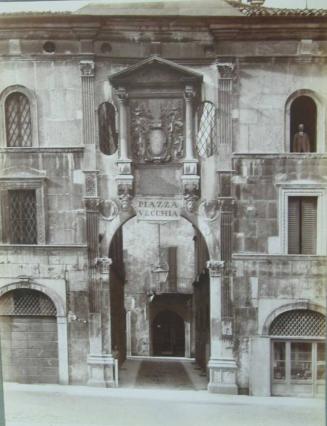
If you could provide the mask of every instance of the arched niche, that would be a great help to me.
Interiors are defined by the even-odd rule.
[[[310,152],[325,152],[324,130],[325,128],[325,116],[323,103],[319,96],[314,91],[306,89],[302,89],[293,93],[287,100],[285,108],[285,140],[286,144],[285,149],[286,152],[295,152],[294,145],[294,136],[299,130],[299,125],[303,124],[304,128],[304,132],[308,135],[310,143]]]

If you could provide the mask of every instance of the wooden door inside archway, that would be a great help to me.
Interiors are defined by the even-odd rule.
[[[56,309],[53,303],[48,296],[38,291],[27,289],[16,289],[7,293],[0,298],[0,323],[1,343],[3,370],[4,381],[23,383],[58,383],[58,339],[56,313]]]
[[[154,319],[152,325],[152,331],[153,353],[156,356],[178,356],[183,357],[185,354],[185,334],[184,319],[176,313],[170,310],[166,310],[159,313]]]

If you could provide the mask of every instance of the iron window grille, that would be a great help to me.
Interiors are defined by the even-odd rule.
[[[200,157],[209,157],[217,153],[217,127],[216,123],[217,115],[217,111],[215,106],[212,102],[206,101],[200,104],[197,110],[197,124],[198,124],[197,128],[196,147],[195,147],[197,152]]]
[[[35,190],[8,190],[9,204],[10,237],[10,242],[14,244],[37,244],[37,222],[36,199]]]
[[[110,155],[114,154],[117,150],[118,145],[118,141],[116,129],[116,123],[115,121],[116,117],[116,113],[114,105],[108,102],[105,102],[99,105],[98,112],[99,140],[100,149],[103,154]]]
[[[56,316],[56,309],[50,298],[46,295],[38,291],[27,289],[18,289],[9,292],[0,298],[0,315],[9,316]]]
[[[7,147],[32,147],[32,132],[31,113],[30,104],[27,96],[19,92],[14,92],[7,97],[5,103],[5,115],[6,129]]]
[[[271,336],[314,336],[325,337],[326,321],[325,316],[317,312],[301,309],[303,310],[294,310],[283,313],[276,317],[272,323],[269,331]]]

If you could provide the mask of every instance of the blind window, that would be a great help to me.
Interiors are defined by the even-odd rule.
[[[288,254],[316,254],[317,238],[317,197],[289,197],[288,202]]]

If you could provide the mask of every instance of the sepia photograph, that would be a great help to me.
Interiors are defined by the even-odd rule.
[[[0,426],[324,426],[327,397],[325,391],[327,270],[327,0],[0,0]]]

